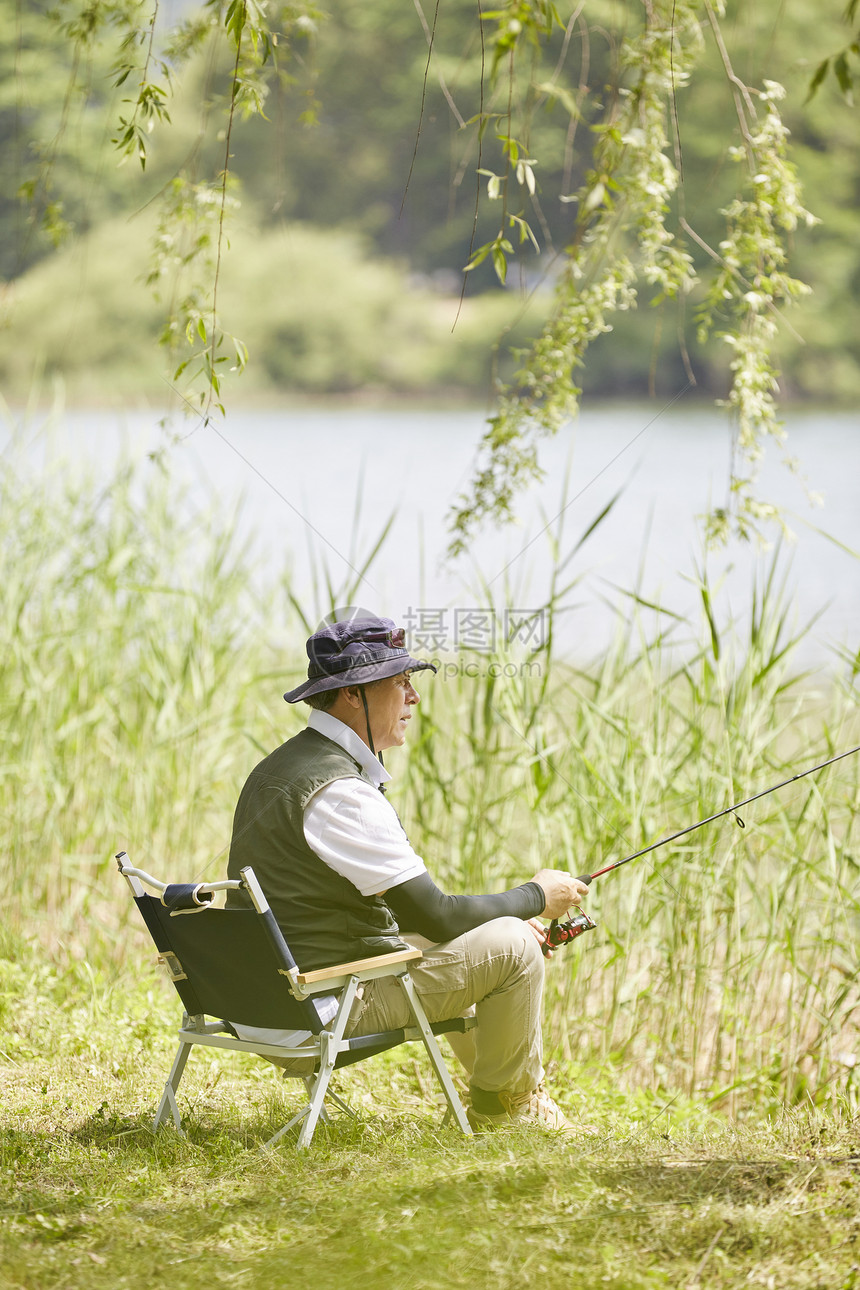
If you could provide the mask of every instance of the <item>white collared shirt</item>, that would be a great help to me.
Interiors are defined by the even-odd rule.
[[[308,723],[309,728],[335,742],[359,763],[362,777],[339,779],[319,790],[306,806],[303,818],[304,835],[309,846],[325,863],[352,883],[363,896],[371,896],[385,891],[425,872],[426,865],[413,849],[393,808],[378,788],[392,777],[361,738],[343,722],[326,712],[312,709]]]
[[[312,709],[307,726],[336,743],[359,763],[362,777],[339,779],[319,790],[306,806],[303,817],[303,831],[308,845],[327,865],[351,882],[363,896],[375,895],[421,874],[427,868],[411,846],[394,809],[379,790],[379,785],[388,781],[391,776],[360,737],[344,723],[329,713]],[[245,1026],[234,1022],[233,1027],[241,1039],[287,1046],[299,1045],[311,1036],[309,1031],[284,1031]],[[314,1000],[324,1025],[332,1020],[337,1010],[337,999],[333,996],[318,997]]]

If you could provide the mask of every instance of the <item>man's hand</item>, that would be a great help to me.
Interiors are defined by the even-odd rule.
[[[545,906],[541,916],[547,918],[561,918],[571,906],[579,906],[588,889],[587,886],[569,873],[546,869],[542,869],[531,879],[540,886],[545,896]]]
[[[531,930],[543,950],[546,957],[551,957],[554,951],[549,948],[543,949],[546,943],[548,928],[537,918],[526,919],[526,924]]]

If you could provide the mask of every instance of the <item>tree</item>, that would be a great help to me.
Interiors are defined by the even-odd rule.
[[[776,408],[777,371],[773,348],[785,307],[806,289],[787,269],[788,243],[795,229],[810,222],[788,154],[780,85],[770,80],[748,86],[734,68],[723,30],[724,13],[710,0],[583,0],[557,8],[544,0],[506,0],[495,10],[419,11],[410,58],[402,67],[385,62],[386,38],[413,17],[400,2],[344,6],[328,27],[340,49],[344,78],[372,65],[378,85],[368,118],[389,98],[400,100],[407,77],[416,89],[414,179],[424,161],[431,117],[445,117],[456,162],[455,183],[434,194],[437,227],[442,204],[457,208],[450,236],[463,240],[464,292],[491,268],[502,283],[517,268],[538,267],[537,254],[551,247],[555,294],[550,319],[499,396],[481,447],[480,469],[454,514],[452,550],[461,550],[477,523],[510,517],[516,492],[539,472],[538,444],[576,413],[581,392],[577,382],[590,344],[636,304],[643,286],[653,302],[694,309],[701,337],[716,336],[730,353],[728,403],[737,439],[733,515],[719,511],[711,520],[711,536],[750,535],[774,515],[754,494],[755,464],[766,438],[782,438]],[[168,134],[182,72],[193,74],[201,118],[218,125],[161,186],[161,212],[151,280],[168,307],[162,340],[175,355],[174,380],[184,380],[204,416],[221,405],[223,372],[244,365],[244,346],[221,327],[217,287],[235,176],[243,167],[248,123],[284,106],[284,86],[300,87],[295,129],[317,118],[316,49],[326,38],[322,16],[311,3],[208,0],[201,10],[161,35],[158,4],[142,0],[64,0],[53,19],[70,52],[67,103],[83,92],[107,94],[92,72],[110,52],[111,84],[124,99],[114,110],[113,142],[122,157],[146,170],[157,133]],[[715,237],[689,216],[684,178],[683,99],[699,64],[711,56],[719,63],[732,115],[721,144],[738,177],[719,205],[724,228]],[[399,194],[365,120],[335,122],[378,185],[383,231]],[[54,159],[50,152],[23,193],[50,231],[57,215],[49,195]],[[313,183],[336,201],[341,176],[317,171]],[[693,372],[683,342],[678,353],[691,381]],[[303,195],[295,191],[284,199],[301,212]],[[308,171],[313,174],[312,145],[305,148]],[[563,200],[549,205],[552,188]]]

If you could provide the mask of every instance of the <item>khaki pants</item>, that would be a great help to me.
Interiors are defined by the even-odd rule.
[[[410,965],[410,973],[431,1023],[475,1012],[477,1027],[465,1035],[452,1035],[447,1038],[474,1086],[487,1091],[518,1093],[532,1091],[542,1080],[541,1006],[545,965],[538,941],[528,924],[518,918],[508,917],[490,921],[454,940],[436,945],[403,932],[403,939],[424,951],[423,960]],[[348,1028],[351,1036],[404,1027],[409,1023],[408,1005],[401,989],[394,979],[384,978],[365,984],[361,1010]]]

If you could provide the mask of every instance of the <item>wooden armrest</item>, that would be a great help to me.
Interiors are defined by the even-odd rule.
[[[301,986],[338,977],[355,975],[364,970],[413,961],[422,958],[422,951],[414,949],[393,952],[386,955],[376,956],[299,974],[295,979]]]

